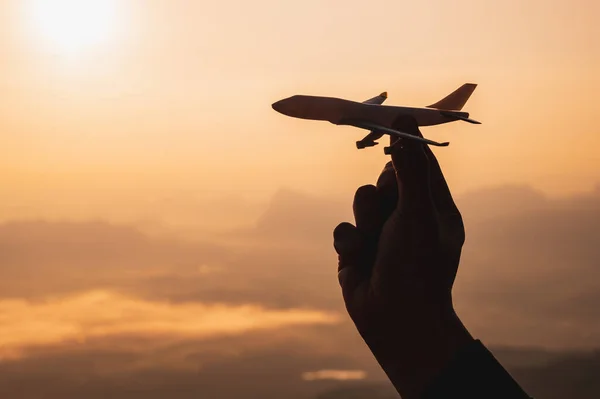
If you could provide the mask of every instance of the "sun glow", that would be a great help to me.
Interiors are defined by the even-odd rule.
[[[116,31],[116,0],[33,0],[31,6],[34,28],[43,38],[57,50],[68,53],[76,53],[94,46],[105,43],[112,39]]]

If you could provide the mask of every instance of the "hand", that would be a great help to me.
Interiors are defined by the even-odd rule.
[[[418,398],[425,387],[446,364],[456,351],[473,340],[454,311],[451,291],[457,271],[465,236],[462,218],[453,200],[438,163],[430,148],[417,142],[405,140],[393,146],[392,160],[381,173],[376,186],[368,185],[357,189],[353,206],[356,226],[344,222],[334,230],[334,246],[339,256],[339,279],[346,307],[359,332],[403,399]],[[420,136],[419,128],[412,119],[396,121],[394,128]]]

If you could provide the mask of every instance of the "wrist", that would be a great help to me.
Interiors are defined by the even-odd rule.
[[[451,360],[460,349],[473,342],[474,339],[462,323],[456,313],[452,309],[434,317],[420,317],[419,319],[403,320],[385,325],[380,325],[378,329],[365,333],[363,337],[377,360],[403,399],[418,399],[425,388],[441,371]]]

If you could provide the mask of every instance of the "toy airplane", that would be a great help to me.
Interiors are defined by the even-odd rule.
[[[461,111],[464,106],[477,86],[468,82],[441,100],[424,108],[381,105],[387,98],[386,92],[360,103],[339,98],[297,95],[279,101],[272,104],[273,109],[287,116],[304,119],[328,121],[337,125],[348,125],[364,129],[371,130],[369,134],[355,144],[358,149],[374,146],[378,144],[377,140],[385,134],[392,136],[419,141],[423,143],[438,146],[448,146],[448,142],[439,143],[419,136],[394,129],[393,124],[398,118],[405,117],[412,118],[418,126],[429,126],[447,123],[459,120],[475,124],[481,123],[469,118],[469,113]],[[384,152],[389,155],[391,147],[384,147]]]

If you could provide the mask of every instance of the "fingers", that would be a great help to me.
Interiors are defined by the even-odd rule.
[[[434,208],[430,180],[430,172],[429,163],[424,149],[424,145],[418,142],[407,140],[392,147],[392,160],[396,174],[399,195],[398,210],[403,214],[422,214],[433,212]]]
[[[408,140],[404,140],[393,147],[392,152],[392,160],[398,176],[400,199],[399,203],[402,208],[402,213],[407,214],[418,215],[422,222],[420,228],[424,235],[429,235],[431,239],[437,234],[443,233],[437,229],[427,229],[428,222],[438,225],[442,224],[446,226],[443,231],[447,230],[451,232],[451,237],[444,236],[446,241],[451,242],[455,245],[462,246],[465,238],[462,218],[454,201],[437,159],[429,146]],[[395,123],[394,128],[422,137],[421,133],[415,120],[411,118],[399,118]]]
[[[390,161],[385,166],[377,181],[376,188],[379,200],[381,216],[384,221],[387,220],[396,208],[398,203],[398,186],[396,178],[396,173],[392,162]]]
[[[376,187],[372,185],[366,185],[361,187],[356,191],[353,204],[353,210],[357,229],[364,234],[368,236],[374,236],[380,228],[382,223],[381,220],[378,195]]]
[[[431,194],[435,210],[438,220],[449,227],[450,235],[444,233],[444,240],[454,246],[460,247],[464,244],[465,238],[464,226],[462,217],[454,201],[447,183],[445,179],[439,163],[430,146],[423,146],[429,165],[429,174],[431,189]],[[417,127],[414,132],[422,137],[421,133]]]
[[[376,186],[378,190],[379,190],[387,186],[394,187],[395,190],[396,188],[395,172],[394,169],[393,164],[390,160],[385,166],[380,175],[377,181],[377,185]]]
[[[345,222],[340,224],[335,228],[333,233],[334,241],[334,248],[340,257],[344,257],[344,260],[354,258],[359,258],[362,246],[362,240],[360,234],[355,226],[347,222]]]
[[[429,162],[430,173],[431,189],[437,211],[442,214],[460,214],[454,201],[447,183],[445,179],[439,163],[432,150],[429,146],[424,146],[425,153]],[[422,138],[422,135],[419,131],[419,134]]]
[[[334,230],[334,247],[339,256],[338,274],[338,278],[344,298],[348,299],[360,284],[368,279],[361,265],[362,242],[362,238],[357,228],[350,223],[344,222],[337,226]]]
[[[398,194],[394,168],[390,161],[378,179],[377,186],[369,185],[362,186],[356,191],[353,203],[353,209],[356,226],[349,223],[342,223],[334,229],[334,247],[339,256],[338,274],[342,288],[346,289],[347,284],[351,286],[369,278],[376,254],[378,238],[383,224],[396,206]]]
[[[429,173],[433,200],[437,211],[442,214],[459,214],[458,210],[455,204],[444,176],[438,161],[433,152],[430,146],[423,146],[424,152],[429,164]],[[398,121],[398,129],[408,129],[407,133],[414,134],[422,138],[423,136],[414,120],[410,121],[401,120],[403,121]]]

